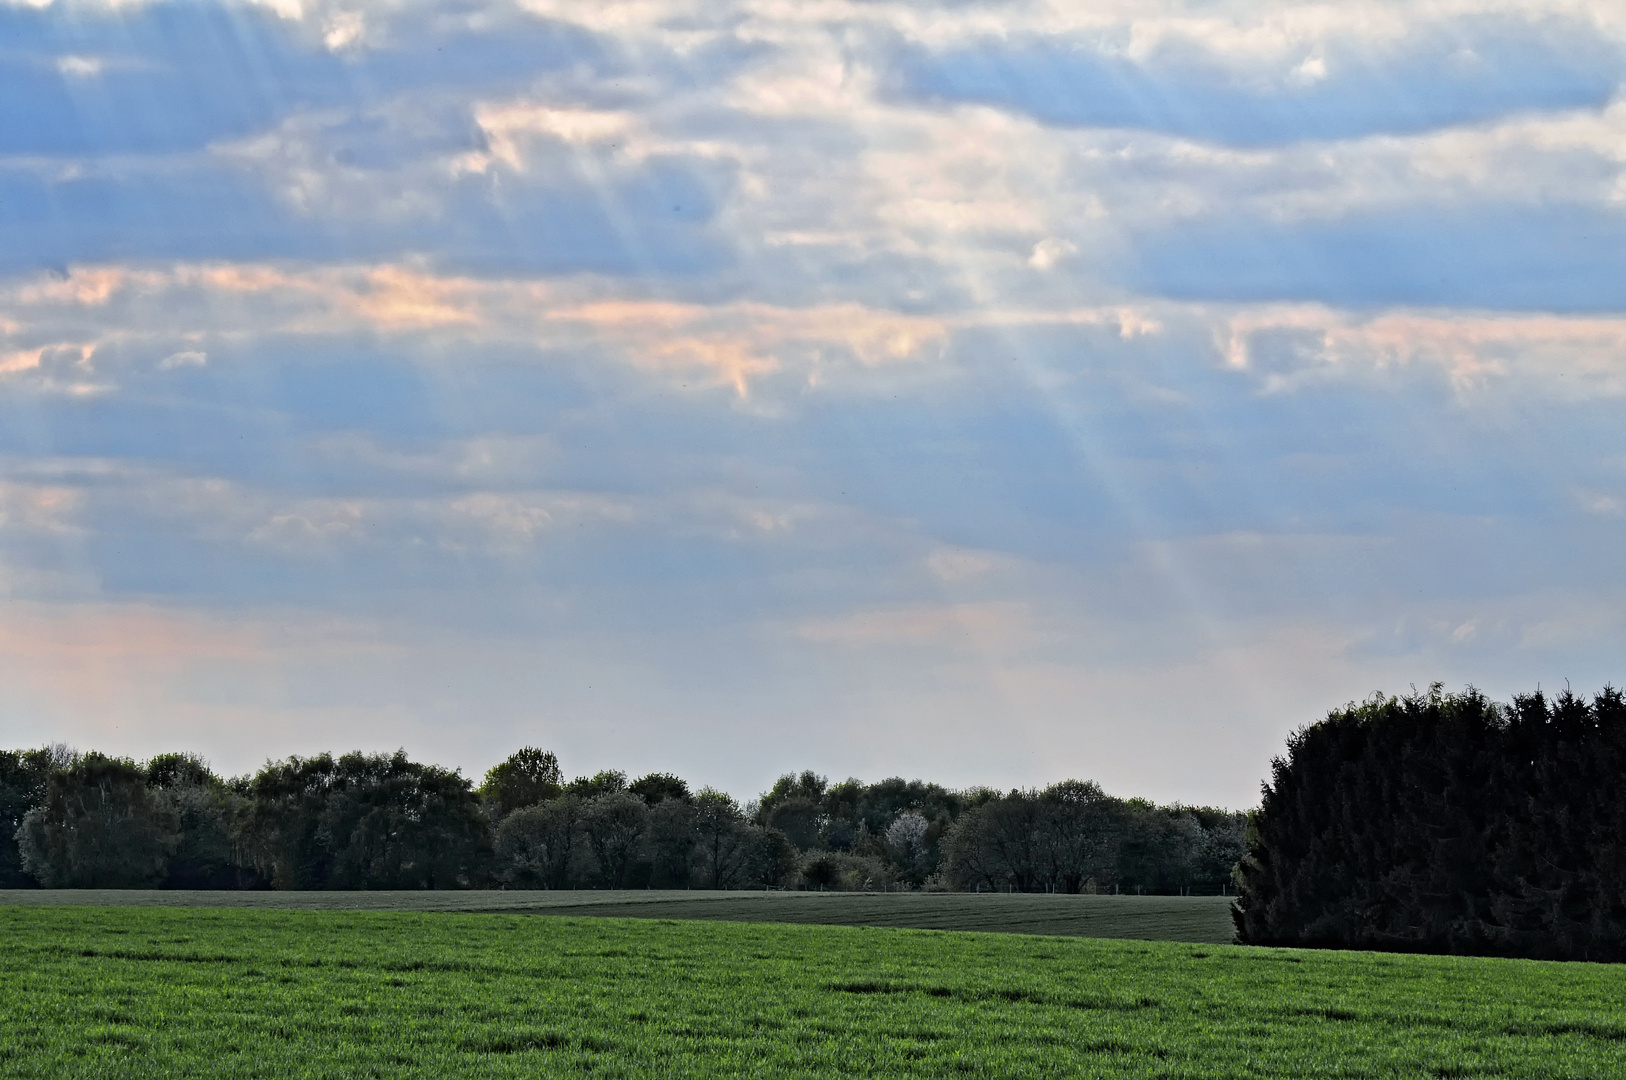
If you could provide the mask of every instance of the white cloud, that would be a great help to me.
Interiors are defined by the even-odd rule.
[[[323,37],[323,43],[330,51],[338,52],[361,47],[366,33],[366,22],[364,13],[357,11],[337,12],[326,21]]]
[[[84,79],[94,78],[102,72],[105,63],[101,58],[92,56],[66,55],[59,58],[56,65],[58,71],[69,78]]]
[[[183,367],[200,367],[206,365],[208,357],[205,352],[197,350],[183,350],[169,355],[160,361],[159,368],[167,370]]]
[[[1223,353],[1231,367],[1246,371],[1253,366],[1253,341],[1272,332],[1293,331],[1302,335],[1301,363],[1285,369],[1277,367],[1259,373],[1269,390],[1287,390],[1308,380],[1321,380],[1420,364],[1443,371],[1462,390],[1506,382],[1516,383],[1521,393],[1536,393],[1565,399],[1626,394],[1626,317],[1598,317],[1465,311],[1388,311],[1373,315],[1335,311],[1319,305],[1262,305],[1237,309],[1219,326]]]
[[[1077,252],[1077,246],[1069,241],[1053,237],[1049,237],[1035,244],[1027,262],[1036,269],[1043,271],[1050,270],[1064,259]]]

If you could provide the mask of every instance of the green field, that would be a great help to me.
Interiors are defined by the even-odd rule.
[[[359,910],[521,912],[551,915],[716,920],[979,931],[1228,944],[1235,935],[1227,897],[1154,897],[1023,894],[907,893],[903,894],[709,891],[614,891],[212,892],[114,890],[0,890],[0,904],[57,904],[262,907],[308,910]]]
[[[873,1076],[1406,1076],[1608,1077],[1626,1075],[1626,972],[1619,967],[824,926],[537,917],[518,914],[15,906],[0,908],[0,1075],[20,1077]]]

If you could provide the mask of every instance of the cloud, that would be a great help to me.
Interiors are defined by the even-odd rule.
[[[1382,133],[1407,133],[1486,122],[1512,113],[1602,106],[1612,97],[1626,69],[1620,46],[1599,39],[1595,25],[1581,20],[1481,15],[1420,22],[1403,35],[1376,40],[1340,35],[1301,39],[1268,55],[1228,56],[1198,34],[1162,33],[1153,41],[1099,34],[1081,38],[1003,37],[935,51],[906,46],[884,61],[892,92],[907,100],[982,103],[1025,113],[1053,125],[1144,130],[1238,146],[1268,146],[1307,140],[1340,140]]]
[[[974,333],[1101,327],[1126,342],[1174,329],[1208,335],[1225,366],[1271,378],[1273,389],[1285,388],[1289,378],[1335,378],[1392,366],[1421,365],[1441,370],[1462,387],[1506,379],[1541,385],[1544,393],[1619,392],[1626,323],[1613,316],[1507,313],[1484,309],[1406,308],[1368,314],[1315,304],[1172,304],[1055,310],[1007,309],[949,317],[904,314],[850,303],[797,308],[742,301],[707,304],[617,298],[600,283],[475,279],[400,265],[296,267],[273,264],[179,264],[166,269],[102,266],[16,280],[0,292],[10,323],[0,374],[58,370],[116,376],[122,366],[113,357],[148,355],[159,371],[204,366],[209,350],[174,343],[219,341],[244,330],[321,339],[357,333],[407,339],[446,355],[462,348],[520,347],[536,354],[589,347],[595,355],[671,381],[725,386],[747,398],[754,383],[789,378],[799,386],[862,385],[865,372],[923,365],[947,375],[957,368],[949,345]]]
[[[366,23],[355,11],[335,11],[307,24],[256,5],[154,3],[79,7],[71,17],[62,10],[0,6],[0,31],[11,44],[0,62],[0,154],[67,155],[114,153],[149,155],[200,150],[210,144],[251,135],[301,112],[356,104],[365,88],[380,96],[445,87],[512,88],[550,70],[599,65],[616,68],[613,43],[560,23],[503,14],[500,4],[475,21],[434,20],[435,36],[380,33],[374,47],[358,51]],[[425,16],[422,8],[399,13],[405,21]]]
[[[183,350],[169,355],[159,362],[159,368],[164,369],[192,366],[202,366],[207,363],[207,354],[197,350]]]
[[[1566,398],[1612,396],[1626,392],[1626,318],[1400,309],[1362,316],[1312,305],[1245,308],[1231,318],[1223,349],[1228,364],[1237,369],[1257,371],[1272,389],[1287,389],[1296,379],[1338,377],[1354,370],[1375,370],[1393,366],[1426,365],[1443,370],[1459,388],[1476,388],[1504,379],[1516,380],[1521,388]]]
[[[194,745],[236,770],[277,752],[402,745],[475,771],[524,742],[556,747],[572,768],[670,769],[747,794],[783,768],[1013,784],[1092,774],[1120,792],[1246,804],[1284,733],[1347,698],[1442,678],[1505,693],[1561,677],[1601,684],[1626,641],[1613,581],[1626,470],[1621,424],[1626,114],[1620,91],[1626,22],[1609,6],[1490,0],[1395,4],[705,3],[692,0],[345,3],[0,6],[0,591],[0,641],[17,644],[0,697],[18,739],[55,737],[137,754]]]
[[[69,55],[58,58],[57,68],[65,76],[72,78],[93,78],[101,73],[105,64],[100,58]]]
[[[29,278],[0,293],[13,315],[9,338],[20,341],[70,325],[91,336],[90,344],[25,348],[5,355],[0,374],[38,368],[49,349],[77,348],[76,362],[86,365],[114,348],[160,350],[173,341],[217,340],[252,323],[260,332],[314,336],[366,333],[436,337],[444,349],[460,342],[487,348],[502,343],[538,352],[590,346],[595,353],[668,378],[729,386],[743,399],[755,379],[786,371],[811,386],[850,370],[923,362],[940,356],[953,324],[941,319],[870,309],[851,302],[797,309],[744,301],[710,305],[602,297],[602,288],[531,280],[498,281],[436,274],[400,265],[294,268],[263,264],[182,264],[166,270],[99,267],[76,269],[67,275]],[[205,364],[207,352],[193,347],[161,354],[160,371]],[[190,313],[190,321],[177,323],[177,312]]]

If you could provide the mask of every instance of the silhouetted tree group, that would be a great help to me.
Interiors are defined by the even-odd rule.
[[[1295,734],[1273,768],[1239,873],[1242,894],[1235,911],[1239,937],[1251,943],[1621,961],[1626,955],[1626,699],[1609,686],[1589,701],[1567,691],[1550,700],[1539,691],[1499,705],[1473,689],[1449,695],[1437,684],[1428,691],[1352,704]]]
[[[630,783],[622,772],[606,771],[545,790],[538,786],[533,800],[522,803],[500,801],[508,766],[529,755],[541,755],[556,776],[558,767],[552,755],[527,748],[492,770],[481,791],[493,800],[496,856],[492,877],[500,883],[531,888],[737,888],[778,884],[794,869],[787,861],[788,843],[776,831],[753,825],[732,797],[708,787],[692,793],[685,781],[668,774],[652,774]]]
[[[141,762],[60,748],[0,754],[0,886],[325,889],[546,888],[670,888],[957,889],[1033,891],[1220,891],[1242,849],[1243,814],[1110,798],[1092,783],[1068,782],[1040,791],[954,791],[922,781],[831,782],[811,772],[783,776],[758,800],[743,807],[729,795],[660,772],[632,780],[614,770],[566,781],[554,754],[527,746],[492,768],[478,788],[457,772],[411,761],[404,752],[290,757],[243,778],[219,778],[196,756],[172,753]]]
[[[1233,867],[1243,850],[1246,814],[1214,809],[1156,805],[1144,800],[1111,798],[1094,782],[1066,781],[1040,791],[976,789],[959,793],[926,782],[892,779],[869,785],[853,780],[834,785],[810,772],[782,777],[760,801],[757,819],[781,831],[800,851],[802,880],[820,887],[854,888],[903,886],[958,890],[1064,892],[1128,891],[1141,893],[1220,892],[1229,884]]]
[[[404,752],[291,757],[239,778],[221,778],[193,754],[163,754],[144,763],[61,748],[0,752],[0,886],[337,889],[544,888],[757,888],[982,890],[1032,892],[1216,893],[1236,883],[1235,919],[1242,942],[1621,961],[1626,953],[1626,698],[1610,686],[1593,696],[1526,694],[1500,705],[1473,689],[1447,695],[1437,683],[1427,691],[1351,704],[1294,734],[1252,814],[1111,797],[1093,782],[1068,781],[1040,790],[953,790],[923,781],[831,782],[812,772],[785,775],[749,805],[663,772],[631,780],[615,770],[567,781],[554,754],[527,746],[492,768],[478,788],[460,773],[409,760]]]
[[[962,815],[945,839],[945,872],[954,888],[1009,888],[1015,891],[1094,892],[1109,889],[1139,893],[1217,893],[1225,889],[1243,849],[1247,818],[1243,813],[1180,805],[1160,807],[1144,800],[1112,798],[1092,782],[1067,781],[1039,791],[1018,791],[981,801]]]

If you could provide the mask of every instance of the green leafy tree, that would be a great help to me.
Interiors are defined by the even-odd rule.
[[[939,860],[939,842],[945,830],[968,805],[965,796],[935,784],[893,777],[869,785],[853,777],[832,786],[827,778],[809,770],[781,775],[770,790],[761,796],[754,819],[759,825],[780,829],[802,852],[818,849],[843,851],[890,861],[893,857],[880,839],[903,812],[920,814],[929,823],[921,865],[934,868]]]
[[[263,887],[264,881],[248,864],[235,839],[234,825],[246,813],[246,800],[216,775],[201,756],[187,753],[171,753],[150,758],[144,768],[149,788],[175,811],[178,828],[176,848],[169,860],[163,886],[171,889],[219,889]]]
[[[841,870],[841,866],[838,855],[827,851],[811,852],[802,859],[800,866],[800,873],[805,883],[820,891],[824,891],[837,883]]]
[[[810,770],[798,774],[785,774],[779,777],[769,791],[759,798],[759,812],[764,815],[769,814],[780,805],[791,800],[799,800],[818,805],[822,803],[830,788],[828,779]]]
[[[487,871],[491,852],[491,827],[468,780],[454,771],[410,761],[402,750],[392,755],[347,754],[336,760],[327,754],[269,764],[253,779],[248,829],[255,841],[256,866],[279,888],[418,889],[468,887]]]
[[[650,826],[650,809],[639,796],[620,790],[595,796],[583,802],[580,820],[581,835],[596,864],[600,882],[610,889],[627,888],[630,873],[642,854]]]
[[[827,819],[820,802],[801,795],[794,795],[775,801],[768,809],[759,812],[761,820],[766,826],[780,831],[801,851],[812,850],[820,845]]]
[[[725,793],[707,786],[696,794],[694,828],[702,863],[702,872],[709,888],[720,889],[736,885],[749,874],[750,841],[743,812],[736,801]]]
[[[53,769],[67,766],[73,757],[65,748],[59,747],[0,752],[0,888],[24,888],[36,885],[37,881],[25,871],[16,835],[27,813],[44,801],[49,777]]]
[[[148,787],[143,769],[133,761],[90,752],[48,775],[44,799],[26,814],[17,835],[24,871],[50,888],[140,888],[161,884],[179,840],[179,820],[173,805]]]
[[[962,815],[947,841],[946,862],[951,881],[961,888],[977,887],[1032,892],[1045,880],[1047,844],[1044,804],[1033,793],[1014,791]]]
[[[1204,847],[1204,833],[1197,819],[1182,810],[1158,807],[1145,802],[1132,802],[1119,843],[1118,878],[1123,888],[1148,893],[1170,893],[1189,887],[1196,874],[1196,862]]]
[[[750,884],[768,886],[785,886],[793,882],[799,870],[799,853],[794,845],[782,832],[773,828],[763,828],[747,825],[750,835],[750,850],[748,856],[748,871]]]
[[[603,770],[590,777],[579,777],[571,781],[565,788],[566,793],[582,799],[588,799],[601,795],[623,792],[628,788],[626,773],[615,770]]]
[[[563,788],[563,778],[557,758],[553,752],[525,746],[488,771],[479,790],[480,797],[492,811],[492,816],[497,820],[519,808],[535,805],[559,797]]]
[[[496,833],[496,852],[500,878],[523,887],[557,889],[569,886],[578,867],[582,801],[568,794],[550,801],[519,809],[503,819]]]
[[[158,789],[173,789],[183,787],[212,787],[221,786],[223,782],[212,770],[206,760],[199,755],[185,752],[177,752],[154,756],[146,762],[144,769],[149,786]]]
[[[694,797],[685,781],[674,775],[666,773],[651,773],[628,784],[628,790],[645,801],[648,805],[653,806],[667,799],[671,799],[690,804]]]
[[[1113,799],[1092,782],[1066,781],[1041,791],[1014,791],[996,796],[977,795],[943,836],[943,867],[948,883],[957,888],[990,888],[998,890],[1078,892],[1092,882],[1102,884],[1121,881],[1138,890],[1171,893],[1187,886],[1189,865],[1203,841],[1202,832],[1190,814],[1172,812],[1149,803]]]
[[[652,867],[651,884],[657,887],[680,888],[690,886],[696,876],[699,836],[696,828],[697,808],[694,800],[665,798],[650,807],[650,832],[648,846]]]

